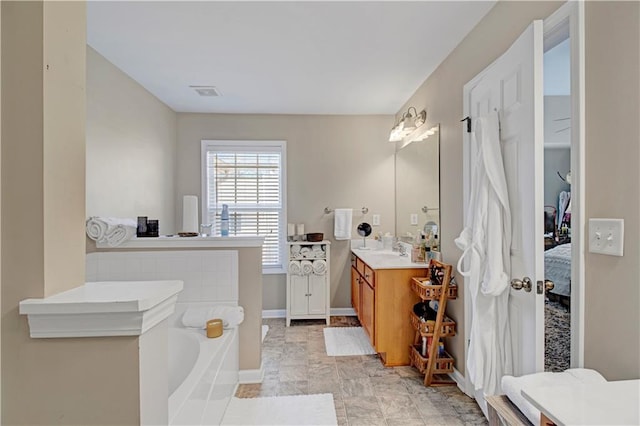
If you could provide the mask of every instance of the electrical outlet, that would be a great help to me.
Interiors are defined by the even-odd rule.
[[[418,225],[418,214],[414,214],[416,213],[410,215],[410,224],[413,225]]]
[[[623,256],[624,236],[624,219],[605,219],[595,218],[589,220],[589,252],[615,256]]]
[[[372,217],[373,226],[379,226],[380,224],[380,215],[378,214],[373,214]]]

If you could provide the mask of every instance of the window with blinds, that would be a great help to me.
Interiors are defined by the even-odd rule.
[[[218,234],[220,229],[220,217],[223,203],[229,205],[229,236],[265,236],[263,248],[263,272],[282,273],[285,269],[284,261],[286,212],[284,184],[285,180],[285,143],[281,141],[202,141],[203,171],[203,203],[205,214],[203,222],[213,223]]]

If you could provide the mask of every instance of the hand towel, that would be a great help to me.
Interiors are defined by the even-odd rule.
[[[347,240],[351,239],[352,219],[352,209],[337,208],[334,212],[334,236],[336,240]]]
[[[309,275],[313,273],[313,266],[311,261],[307,260],[303,260],[299,262],[301,267],[302,272],[301,275]]]
[[[235,328],[243,322],[244,318],[244,309],[240,306],[236,306],[214,305],[215,306],[203,307],[188,307],[183,314],[182,321],[183,326],[191,328],[205,329],[207,321],[216,318],[222,319],[224,329]]]
[[[300,261],[297,261],[293,260],[295,261],[290,261],[288,270],[290,274],[295,275],[301,275],[301,270]]]
[[[313,273],[316,275],[325,275],[327,266],[325,260],[314,260],[312,264],[313,269]]]

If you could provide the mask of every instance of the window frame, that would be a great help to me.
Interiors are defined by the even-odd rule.
[[[262,274],[284,274],[287,270],[287,242],[286,238],[287,228],[287,171],[286,140],[224,140],[202,139],[201,144],[201,217],[205,220],[208,216],[209,194],[207,183],[207,154],[211,151],[218,151],[227,150],[230,152],[238,152],[255,150],[259,152],[278,151],[281,157],[280,180],[281,201],[279,226],[280,230],[280,236],[278,240],[279,250],[281,260],[280,267],[276,266],[266,266],[262,263]]]

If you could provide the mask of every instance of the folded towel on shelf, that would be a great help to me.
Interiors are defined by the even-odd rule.
[[[326,272],[327,267],[326,262],[325,260],[317,259],[319,260],[314,260],[312,264],[313,272],[316,275],[324,275]]]
[[[290,274],[295,275],[299,275],[301,274],[301,270],[300,261],[297,261],[293,260],[295,261],[290,261],[289,264],[288,270]]]
[[[334,210],[334,236],[336,240],[347,240],[351,239],[352,217],[352,209],[338,208]]]
[[[137,225],[137,220],[126,218],[104,217],[94,217],[89,218],[86,223],[86,231],[88,236],[95,241],[108,244],[109,246],[114,247],[132,238],[136,235]]]
[[[301,272],[302,270],[301,275],[309,275],[313,273],[313,266],[311,261],[307,260],[302,260],[301,262],[300,260]]]
[[[183,326],[191,328],[205,329],[207,321],[216,318],[222,319],[224,329],[235,328],[243,322],[244,318],[244,311],[242,306],[236,306],[214,305],[215,306],[203,307],[197,307],[193,306],[186,309],[182,317],[182,322]]]

